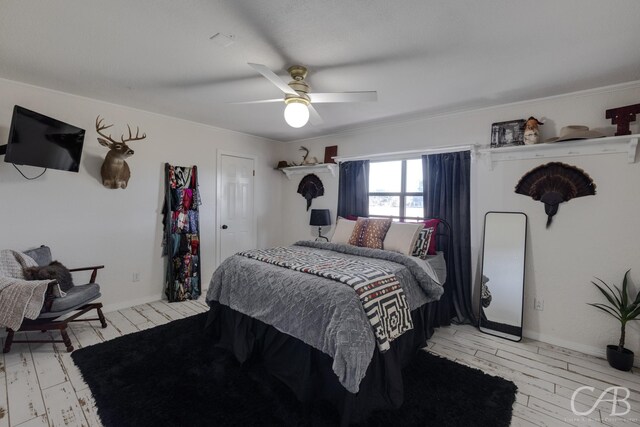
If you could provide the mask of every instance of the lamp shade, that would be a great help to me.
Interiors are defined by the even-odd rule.
[[[310,226],[324,226],[331,225],[331,218],[329,209],[312,209],[310,217]]]
[[[285,108],[284,113],[284,118],[288,125],[294,128],[299,128],[304,126],[308,122],[310,114],[308,108],[306,104],[299,101],[293,100],[288,102]]]

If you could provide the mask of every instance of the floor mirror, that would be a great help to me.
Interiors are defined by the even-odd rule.
[[[521,341],[522,334],[524,286],[527,216],[520,212],[488,212],[485,216],[480,297],[479,327],[482,332],[514,341]]]

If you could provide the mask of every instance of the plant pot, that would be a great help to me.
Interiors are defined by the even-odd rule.
[[[606,355],[607,355],[607,359],[611,367],[623,371],[630,371],[632,368],[634,360],[634,353],[630,350],[623,348],[622,352],[618,351],[618,345],[608,345]]]

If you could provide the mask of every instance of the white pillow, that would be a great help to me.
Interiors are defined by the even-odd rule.
[[[416,240],[418,237],[424,225],[423,223],[403,223],[393,222],[390,227],[385,237],[383,244],[384,250],[394,251],[402,253],[410,256],[413,252]]]
[[[331,239],[331,243],[348,244],[349,240],[351,236],[356,223],[356,221],[349,220],[339,217],[338,218],[335,230]]]

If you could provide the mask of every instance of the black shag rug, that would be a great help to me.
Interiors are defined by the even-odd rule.
[[[289,390],[255,366],[241,366],[225,352],[211,348],[203,329],[208,314],[204,313],[75,351],[72,356],[94,396],[101,419],[106,427],[209,426],[329,426],[339,423],[338,413],[322,401],[312,405],[300,405]],[[362,426],[487,426],[496,427],[509,425],[517,387],[511,382],[424,352],[419,352],[403,373],[405,386],[405,402],[399,410],[375,412]]]

